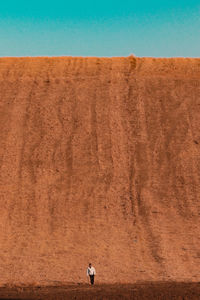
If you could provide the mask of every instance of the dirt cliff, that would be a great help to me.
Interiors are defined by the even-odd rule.
[[[0,65],[0,216],[0,283],[49,284],[86,281],[86,267],[91,260],[97,271],[96,282],[113,282],[129,283],[139,280],[175,280],[200,281],[200,106],[200,59],[162,59],[129,57],[125,58],[81,58],[61,57],[59,58],[0,58]]]

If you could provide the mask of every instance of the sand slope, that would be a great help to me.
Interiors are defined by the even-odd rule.
[[[31,283],[50,284],[57,282],[84,282],[88,261],[94,263],[98,274],[96,281],[101,282],[133,282],[137,280],[200,280],[200,121],[200,59],[181,59],[125,58],[0,58],[0,196],[0,283]]]

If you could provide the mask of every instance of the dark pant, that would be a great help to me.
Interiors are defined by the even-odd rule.
[[[90,277],[90,281],[92,286],[94,283],[94,275],[89,275]]]

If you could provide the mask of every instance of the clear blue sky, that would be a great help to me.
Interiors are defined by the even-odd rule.
[[[99,1],[91,0],[79,1],[73,0],[69,1],[65,0],[50,1],[42,0],[12,0],[5,0],[0,2],[0,56],[107,56],[127,56],[132,53],[138,56],[169,57],[200,57],[200,0],[154,0],[150,1],[144,0],[133,1],[103,0]]]

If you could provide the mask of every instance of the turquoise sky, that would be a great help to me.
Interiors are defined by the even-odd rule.
[[[107,0],[95,1],[63,1],[59,0],[55,1],[37,0],[24,1],[20,0],[16,1],[6,0],[0,2],[0,56],[115,56],[127,56],[133,53],[137,56],[170,57],[200,57],[200,0],[180,1],[181,0],[126,1],[111,1]]]

